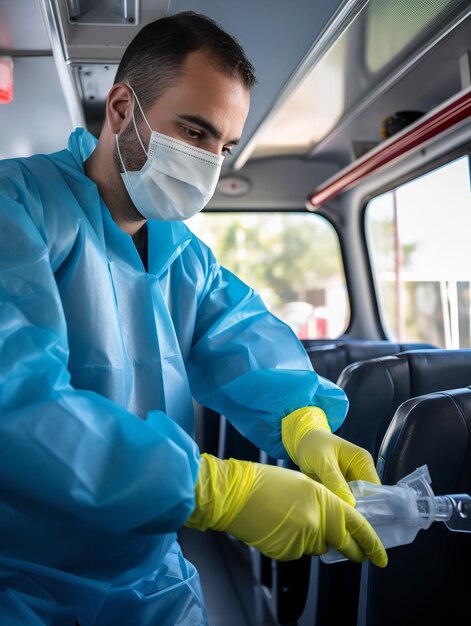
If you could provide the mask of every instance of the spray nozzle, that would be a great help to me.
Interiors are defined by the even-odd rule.
[[[435,496],[431,487],[431,480],[427,465],[423,465],[402,479],[395,486],[379,485],[363,481],[355,481],[348,483],[356,500],[356,508],[370,523],[375,529],[385,548],[411,543],[420,529],[427,529],[434,521],[444,521],[450,530],[462,532],[471,532],[471,497],[467,494],[460,494],[441,496]],[[331,549],[320,559],[328,563],[346,559],[339,551]]]

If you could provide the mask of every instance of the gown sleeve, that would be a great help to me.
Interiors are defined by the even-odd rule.
[[[5,192],[8,182],[0,180],[0,488],[33,510],[74,517],[79,522],[115,534],[131,531],[158,533],[175,531],[184,524],[194,508],[194,490],[199,464],[199,454],[196,443],[171,419],[160,411],[150,412],[144,421],[106,398],[91,391],[71,387],[68,369],[68,343],[66,322],[55,277],[51,267],[48,248],[38,225],[18,193]]]
[[[290,328],[268,311],[259,295],[225,268],[219,266],[211,254],[209,276],[199,305],[188,369],[193,393],[199,403],[223,414],[245,437],[274,458],[289,458],[281,440],[281,419],[292,411],[303,406],[315,405],[325,410],[332,431],[336,430],[344,420],[348,407],[348,401],[343,391],[330,381],[316,374],[302,345]]]

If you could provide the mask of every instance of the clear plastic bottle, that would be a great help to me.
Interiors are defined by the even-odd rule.
[[[402,479],[394,486],[379,485],[363,481],[351,481],[349,485],[356,500],[356,508],[372,525],[386,548],[412,543],[420,529],[427,529],[435,521],[445,522],[450,530],[465,532],[471,532],[471,497],[466,494],[435,496],[431,487],[431,480],[428,468],[425,464]],[[326,553],[320,557],[323,562],[330,563],[347,560],[342,554],[331,547]]]

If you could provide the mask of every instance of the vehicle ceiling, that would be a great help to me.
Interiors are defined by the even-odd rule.
[[[265,181],[258,191],[272,187],[276,177],[268,176],[266,169],[293,170],[293,159],[299,166],[297,182],[301,195],[287,204],[294,205],[317,185],[381,140],[380,128],[382,119],[396,111],[411,109],[427,112],[463,88],[463,74],[458,60],[470,52],[471,26],[469,2],[448,1],[454,10],[449,12],[457,26],[445,37],[442,23],[435,28],[436,45],[425,51],[425,42],[418,37],[405,51],[372,77],[366,72],[362,45],[362,30],[359,26],[353,41],[349,42],[348,64],[345,69],[345,104],[348,110],[329,133],[307,152],[293,156],[289,151],[274,158],[250,159],[256,133],[275,105],[284,101],[283,89],[294,75],[297,81],[316,57],[316,47],[323,43],[335,20],[367,5],[367,0],[239,0],[232,2],[217,0],[139,0],[139,22],[114,25],[78,24],[68,20],[67,6],[75,4],[69,0],[3,0],[0,4],[0,55],[12,56],[14,60],[14,102],[0,107],[1,132],[0,158],[55,150],[63,147],[72,128],[81,122],[97,135],[101,124],[104,101],[123,50],[142,25],[159,17],[185,10],[192,10],[208,15],[239,40],[255,67],[258,83],[253,92],[251,109],[241,144],[224,166],[223,174],[239,173],[248,177],[258,176]],[[123,0],[74,0],[83,10],[100,6],[105,14],[111,12],[114,5],[123,5]],[[409,0],[420,11],[421,0]],[[254,208],[258,201],[256,195],[249,201]],[[49,18],[50,38],[44,16]],[[405,6],[404,0],[389,0]],[[237,206],[229,198],[226,206]]]

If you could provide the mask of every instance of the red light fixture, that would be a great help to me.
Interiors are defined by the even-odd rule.
[[[10,103],[13,99],[13,61],[11,57],[0,57],[0,104],[6,104]]]

